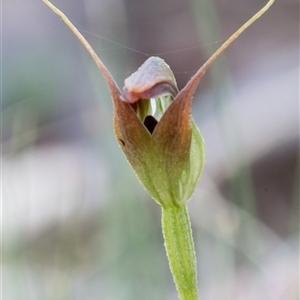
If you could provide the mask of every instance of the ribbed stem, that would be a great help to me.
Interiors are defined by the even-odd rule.
[[[162,208],[162,226],[165,242],[165,246],[171,271],[179,296],[180,300],[198,300],[197,275],[196,257],[195,253],[189,216],[186,204],[185,206],[180,207]]]

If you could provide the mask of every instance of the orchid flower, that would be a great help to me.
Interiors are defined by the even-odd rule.
[[[186,204],[193,194],[205,163],[205,152],[204,141],[192,117],[192,101],[201,78],[218,56],[246,29],[257,19],[266,12],[275,0],[271,0],[257,13],[228,39],[223,44],[196,73],[181,91],[178,90],[175,78],[169,66],[160,57],[149,57],[138,70],[125,80],[123,90],[119,89],[111,74],[86,40],[65,15],[47,0],[42,0],[61,18],[77,37],[92,57],[105,79],[111,94],[114,106],[114,128],[117,139],[126,157],[142,184],[154,200],[162,206],[162,226],[166,250],[170,267],[179,296],[180,300],[198,300],[196,258],[189,216]]]

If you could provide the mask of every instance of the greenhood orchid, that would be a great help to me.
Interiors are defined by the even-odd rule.
[[[115,132],[124,153],[145,188],[156,201],[165,207],[185,204],[192,195],[204,165],[205,157],[204,142],[191,116],[191,110],[193,94],[184,89],[179,93],[173,73],[167,64],[161,59],[157,57],[150,57],[138,70],[125,80],[124,91],[113,94],[114,106],[114,120]]]
[[[140,181],[155,201],[162,206],[162,226],[166,250],[170,267],[179,296],[180,300],[198,300],[197,275],[197,266],[190,222],[186,203],[191,198],[205,163],[205,151],[203,139],[191,116],[193,98],[200,80],[206,71],[221,53],[243,32],[256,20],[268,10],[275,0],[271,0],[257,13],[230,37],[223,44],[196,73],[181,91],[178,90],[175,78],[169,66],[161,59],[157,57],[151,57],[135,72],[125,80],[123,89],[120,90],[111,74],[86,40],[65,15],[47,0],[43,0],[54,12],[58,14],[79,40],[90,54],[104,77],[109,88],[114,103],[114,128],[118,142]]]
[[[191,116],[192,99],[202,76],[221,53],[246,29],[257,19],[268,10],[275,0],[271,0],[257,13],[230,37],[223,44],[194,75],[182,90],[178,92],[176,81],[170,68],[163,60],[157,57],[150,57],[138,70],[125,80],[123,92],[119,89],[111,74],[86,40],[76,28],[63,13],[47,0],[43,0],[53,11],[61,17],[66,24],[77,37],[90,54],[100,70],[106,81],[111,93],[114,105],[114,125],[116,136],[129,162],[143,185],[153,198],[164,207],[184,205],[192,195],[204,166],[205,158],[205,152],[203,139]]]

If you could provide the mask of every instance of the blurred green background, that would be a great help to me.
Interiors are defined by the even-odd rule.
[[[2,207],[2,297],[6,300],[100,300],[178,299],[167,263],[160,226],[160,207],[151,199],[140,185],[114,138],[112,122],[112,104],[104,80],[89,56],[63,22],[40,0],[2,0],[2,7]],[[203,300],[295,300],[299,298],[299,82],[299,3],[295,0],[277,0],[272,8],[234,43],[203,78],[194,101],[193,115],[206,141],[207,153],[206,168],[189,206],[197,253],[200,293]],[[181,88],[221,43],[265,4],[263,0],[189,0],[144,1],[132,0],[87,0],[83,1],[55,0],[55,4],[69,17],[92,45],[122,88],[124,80],[150,55],[159,55],[170,65]]]

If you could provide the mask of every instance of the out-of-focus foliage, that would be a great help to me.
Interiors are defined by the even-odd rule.
[[[176,293],[166,260],[160,225],[160,209],[140,186],[113,136],[111,99],[101,75],[66,26],[40,1],[4,1],[3,6],[3,28],[2,93],[3,111],[2,166],[3,300],[111,299],[176,299]],[[234,43],[203,79],[194,102],[194,118],[206,141],[207,167],[189,205],[196,244],[201,299],[259,300],[296,300],[298,296],[298,215],[299,209],[298,172],[298,106],[299,62],[298,3],[294,0],[277,1],[269,12]],[[87,0],[79,3],[66,0],[55,2],[82,31],[122,86],[123,80],[147,58],[147,54],[159,54],[171,67],[181,88],[211,53],[235,30],[263,5],[258,3],[232,0],[220,1],[105,1]]]

